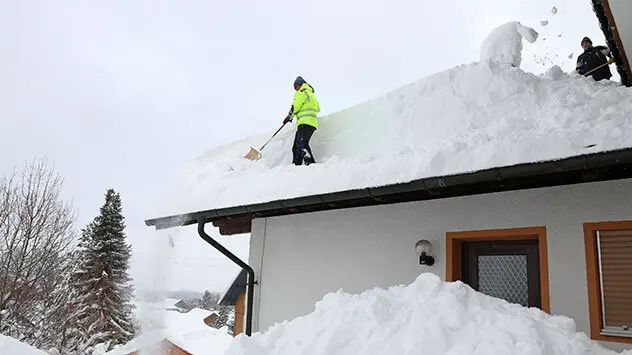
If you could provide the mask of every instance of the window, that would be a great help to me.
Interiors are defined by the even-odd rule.
[[[587,267],[591,337],[598,340],[632,343],[632,220],[623,222],[585,223],[584,227]]]

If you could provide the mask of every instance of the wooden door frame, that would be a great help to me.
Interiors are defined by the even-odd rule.
[[[542,310],[550,314],[550,302],[548,268],[548,252],[546,231],[546,227],[542,226],[535,227],[498,229],[468,231],[450,232],[446,232],[446,281],[463,281],[462,268],[462,246],[463,242],[472,241],[497,241],[520,240],[530,240],[534,239],[538,241],[540,280],[540,287]]]

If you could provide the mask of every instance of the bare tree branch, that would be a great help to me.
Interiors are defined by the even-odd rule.
[[[0,179],[0,333],[7,334],[15,333],[23,337],[42,333],[38,326],[58,308],[54,300],[66,279],[59,274],[64,272],[65,262],[73,247],[76,235],[74,224],[76,217],[71,204],[63,201],[61,195],[63,179],[50,168],[46,159],[37,159],[26,165],[19,171],[15,170]],[[47,341],[44,337],[38,341]]]

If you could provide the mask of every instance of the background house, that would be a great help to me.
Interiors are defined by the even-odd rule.
[[[213,327],[214,327],[218,319],[218,314],[214,312],[213,313],[204,318],[203,321],[206,325]]]
[[[179,300],[179,301],[175,303],[174,307],[179,311],[185,313],[189,311],[194,307],[184,300]]]

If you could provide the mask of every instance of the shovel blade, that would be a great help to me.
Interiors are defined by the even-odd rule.
[[[260,159],[262,153],[251,145],[250,146],[250,150],[244,156],[244,158],[254,161]]]

